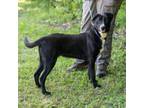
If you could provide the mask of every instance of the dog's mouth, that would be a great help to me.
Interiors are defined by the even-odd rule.
[[[100,36],[101,34],[101,39],[104,40],[106,40],[108,31],[105,27],[101,27],[99,30]]]
[[[106,40],[107,36],[107,32],[101,32],[100,30],[99,34],[100,32],[101,38],[102,40]]]

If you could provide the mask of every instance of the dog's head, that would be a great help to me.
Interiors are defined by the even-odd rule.
[[[92,21],[94,28],[98,30],[98,31],[101,35],[103,39],[105,39],[107,35],[108,31],[109,32],[111,24],[111,22],[113,18],[113,14],[109,13],[104,13],[104,15],[98,14],[97,14],[93,17]]]

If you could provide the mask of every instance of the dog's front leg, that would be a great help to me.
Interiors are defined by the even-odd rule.
[[[93,87],[96,88],[96,87],[100,87],[100,86],[97,82],[96,78],[95,77],[95,59],[91,57],[89,59],[88,70],[88,74],[92,83],[93,83]]]

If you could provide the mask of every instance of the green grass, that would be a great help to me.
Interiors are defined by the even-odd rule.
[[[77,71],[72,72],[74,73],[67,74],[66,69],[74,63],[74,59],[69,59],[61,57],[58,60],[54,68],[51,73],[47,78],[46,83],[46,88],[52,92],[52,96],[46,96],[42,95],[41,90],[36,87],[34,80],[33,75],[38,66],[38,61],[39,61],[37,48],[29,49],[24,46],[23,40],[25,36],[29,36],[33,40],[37,39],[48,34],[57,32],[64,33],[79,33],[80,27],[80,17],[72,21],[72,15],[69,13],[65,13],[60,9],[55,8],[47,10],[36,6],[35,4],[25,2],[18,5],[22,8],[19,11],[19,39],[18,37],[19,44],[18,48],[19,48],[19,89],[19,95],[18,93],[19,102],[18,104],[19,108],[125,108],[125,94],[126,84],[125,77],[126,77],[125,73],[126,69],[125,65],[125,34],[121,33],[120,32],[118,36],[114,36],[113,41],[113,45],[112,56],[110,64],[108,68],[109,73],[107,77],[103,78],[102,79],[98,78],[99,83],[103,86],[99,89],[94,89],[88,79],[87,74],[87,70]],[[122,20],[126,18],[123,14],[124,9],[122,8],[119,13],[117,20],[120,26],[116,26],[116,30],[121,31],[122,25],[126,23]]]

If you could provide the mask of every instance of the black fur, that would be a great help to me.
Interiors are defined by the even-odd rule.
[[[95,78],[95,62],[98,55],[102,46],[102,42],[100,38],[100,33],[99,35],[98,26],[95,24],[99,23],[99,24],[104,22],[104,20],[109,20],[106,16],[102,15],[97,15],[93,20],[94,26],[91,27],[90,31],[83,33],[73,35],[63,34],[59,34],[59,33],[48,35],[50,36],[43,37],[34,42],[29,42],[29,41],[26,37],[24,41],[25,45],[29,48],[32,48],[36,46],[40,47],[39,48],[40,63],[38,68],[34,75],[36,85],[42,88],[42,93],[45,94],[50,94],[50,92],[46,91],[45,86],[45,84],[46,78],[51,71],[54,66],[56,62],[58,57],[61,56],[75,58],[86,60],[89,62],[88,65],[88,76],[91,81],[93,84],[94,88],[96,87],[100,87],[100,85],[98,85],[97,81]],[[104,25],[108,28],[110,27],[108,23],[107,25]],[[99,18],[101,17],[102,19]],[[110,20],[109,23],[111,22]],[[43,70],[43,74],[42,72]],[[41,78],[40,76],[41,74]]]

